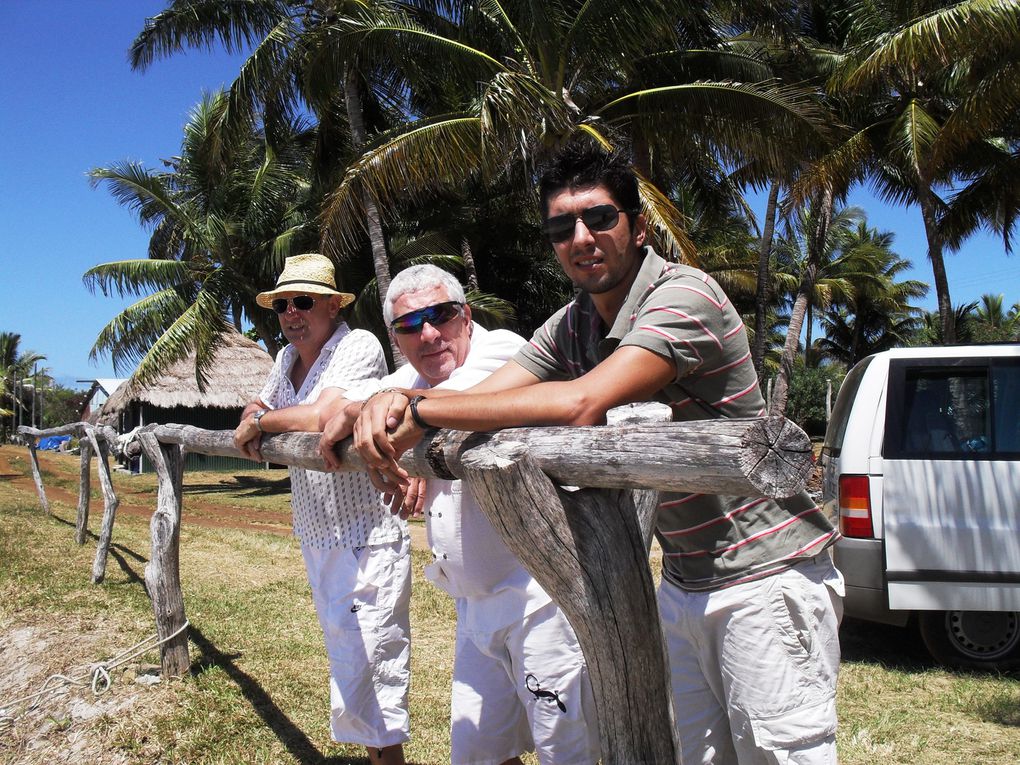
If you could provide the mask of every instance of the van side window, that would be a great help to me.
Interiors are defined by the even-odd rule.
[[[1020,371],[1017,367],[996,366],[992,372],[994,431],[995,439],[992,445],[993,452],[1020,454]]]
[[[1010,363],[1003,364],[987,361],[983,364],[956,364],[940,367],[907,362],[891,364],[884,455],[888,458],[977,459],[1020,452],[1020,384],[1017,378],[1018,367]]]
[[[955,452],[961,450],[950,388],[950,378],[908,372],[904,393],[906,426],[904,449],[909,452],[919,453],[940,452]]]

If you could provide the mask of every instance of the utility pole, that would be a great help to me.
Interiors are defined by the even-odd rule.
[[[38,367],[36,363],[33,368],[32,402],[31,423],[31,427],[39,427],[36,423],[36,399],[38,387]]]

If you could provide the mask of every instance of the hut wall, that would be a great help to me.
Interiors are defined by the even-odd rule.
[[[132,405],[132,413],[135,418],[128,429],[140,424],[165,424],[172,423],[185,424],[209,430],[233,430],[238,424],[243,408],[199,408],[183,407],[163,408],[141,404],[141,423]],[[185,457],[185,470],[221,471],[250,470],[257,467],[255,463],[244,459],[188,453]],[[143,463],[140,468],[143,471],[151,470],[151,466]]]

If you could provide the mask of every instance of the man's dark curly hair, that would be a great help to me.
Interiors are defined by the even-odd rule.
[[[603,184],[620,208],[629,212],[638,213],[641,209],[637,177],[632,169],[629,154],[622,150],[607,152],[586,137],[575,137],[566,143],[555,155],[544,169],[539,182],[540,205],[543,219],[548,216],[548,197],[564,189],[581,189]]]

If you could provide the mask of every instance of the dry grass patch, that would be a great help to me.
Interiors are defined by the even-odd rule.
[[[361,748],[331,743],[328,728],[327,662],[297,543],[289,536],[196,525],[194,505],[230,499],[247,512],[274,514],[288,498],[235,478],[233,474],[185,474],[193,490],[185,498],[180,561],[186,609],[191,625],[191,675],[147,688],[116,672],[111,690],[96,700],[87,689],[71,688],[32,711],[19,715],[11,729],[0,733],[0,765],[48,765],[53,762],[84,762],[102,765],[169,763],[365,764]],[[151,607],[143,587],[143,570],[149,554],[149,530],[144,517],[118,516],[106,581],[99,587],[89,584],[95,539],[80,547],[73,542],[74,502],[55,501],[53,518],[41,513],[31,484],[6,475],[0,481],[0,703],[37,688],[49,674],[74,672],[119,652],[154,632]],[[843,632],[844,659],[838,694],[840,762],[844,765],[895,763],[1002,765],[1020,762],[1020,685],[1015,677],[946,672],[933,666],[905,630],[847,624]],[[449,700],[455,614],[451,600],[424,580],[421,569],[430,557],[418,549],[413,558],[411,715],[414,739],[407,748],[409,761],[421,765],[449,762]],[[154,478],[117,475],[118,486],[154,507]],[[44,455],[44,469],[77,484],[77,460],[62,455]],[[28,469],[23,451],[2,447],[0,455],[23,478]],[[140,658],[141,663],[158,662],[156,651]],[[653,548],[653,569],[659,569],[661,552]],[[243,492],[255,495],[249,508]],[[94,504],[92,528],[99,524]]]

